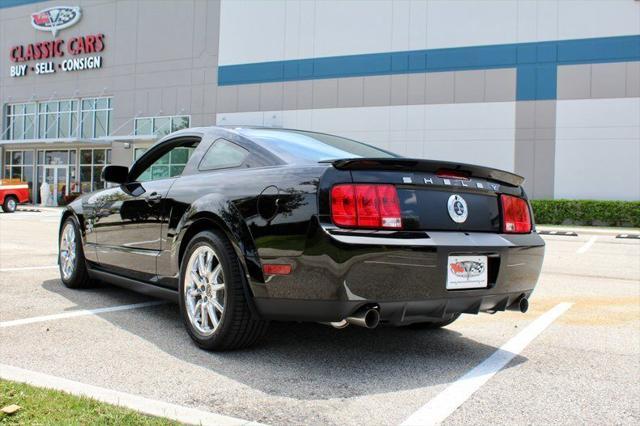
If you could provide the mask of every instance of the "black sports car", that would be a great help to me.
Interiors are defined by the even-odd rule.
[[[62,281],[70,288],[83,288],[96,279],[127,287],[133,290],[178,301],[188,333],[201,348],[220,350],[249,346],[266,332],[269,320],[317,321],[341,327],[351,324],[372,328],[380,323],[398,326],[439,327],[452,323],[460,314],[512,310],[526,311],[529,298],[540,274],[545,245],[534,229],[530,206],[521,185],[524,178],[507,172],[479,166],[407,158],[342,137],[299,130],[242,127],[232,128],[211,127],[190,129],[171,134],[154,145],[130,168],[113,165],[105,166],[102,177],[113,187],[86,195],[70,204],[61,218],[59,262]]]

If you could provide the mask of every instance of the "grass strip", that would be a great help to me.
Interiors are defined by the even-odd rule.
[[[15,404],[21,407],[16,413],[9,415],[0,412],[0,424],[61,425],[86,425],[90,424],[111,425],[178,425],[175,421],[144,415],[132,410],[96,401],[90,398],[71,395],[60,391],[35,387],[25,384],[0,379],[0,408]]]

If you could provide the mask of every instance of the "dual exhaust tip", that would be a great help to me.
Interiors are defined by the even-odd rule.
[[[352,325],[358,326],[370,329],[376,328],[379,325],[380,319],[379,307],[363,307],[357,310],[355,313],[339,322],[332,322],[328,324],[336,328],[341,329],[346,327],[351,324]],[[528,311],[529,305],[528,299],[524,296],[522,296],[512,304],[505,309],[518,312],[525,313]]]

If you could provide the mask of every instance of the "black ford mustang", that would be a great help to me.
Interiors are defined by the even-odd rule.
[[[62,281],[70,288],[83,288],[96,279],[178,302],[188,333],[202,348],[220,350],[249,346],[265,333],[269,320],[318,321],[341,327],[351,324],[372,328],[381,323],[431,328],[450,324],[461,314],[510,310],[527,311],[528,299],[538,279],[544,254],[544,243],[534,230],[530,206],[522,187],[523,178],[507,172],[472,165],[404,158],[377,148],[337,136],[306,131],[242,127],[234,128],[209,127],[184,130],[167,136],[147,151],[130,169],[118,165],[105,166],[102,177],[113,187],[86,195],[70,204],[61,218],[59,262]]]

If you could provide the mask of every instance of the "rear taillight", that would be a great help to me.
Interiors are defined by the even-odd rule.
[[[331,209],[332,219],[335,224],[339,226],[351,227],[357,225],[355,194],[354,185],[337,185],[332,188],[331,197]]]
[[[501,200],[503,223],[503,233],[530,233],[532,226],[530,213],[527,201],[521,198],[502,194],[501,196]]]
[[[395,186],[384,184],[340,184],[333,187],[331,193],[331,216],[334,223],[339,226],[346,227],[375,228],[385,228],[398,229],[402,227],[400,203]]]

